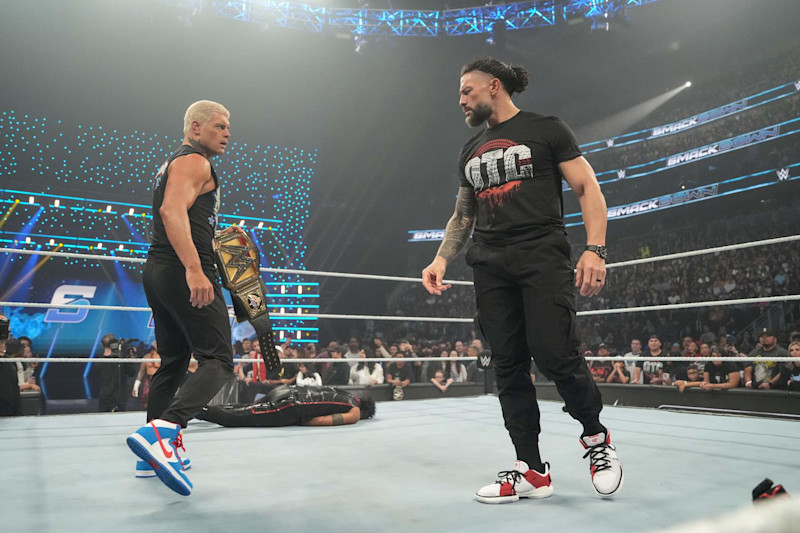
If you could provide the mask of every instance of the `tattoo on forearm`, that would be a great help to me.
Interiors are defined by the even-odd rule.
[[[460,252],[466,244],[471,235],[475,220],[475,200],[473,190],[467,187],[459,188],[455,211],[453,215],[446,226],[444,239],[436,255],[444,257],[448,262]]]
[[[338,413],[336,414],[331,415],[332,419],[332,425],[334,426],[343,425],[344,423],[344,419],[342,414]]]

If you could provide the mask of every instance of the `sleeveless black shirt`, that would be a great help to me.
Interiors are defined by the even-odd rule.
[[[215,233],[220,199],[218,179],[212,165],[211,174],[215,184],[215,189],[198,197],[188,211],[192,239],[198,253],[203,269],[214,269],[215,261],[212,242]],[[149,251],[148,257],[162,263],[178,266],[183,265],[169,240],[159,211],[164,199],[164,194],[169,174],[169,166],[176,158],[192,154],[204,155],[190,145],[181,145],[160,168],[153,182],[152,233],[152,240]]]

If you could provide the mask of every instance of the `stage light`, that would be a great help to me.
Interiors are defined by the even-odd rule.
[[[53,205],[56,208],[60,206],[60,201],[59,199],[55,199]]]
[[[259,228],[257,229],[262,229],[264,225],[263,220],[261,223],[260,221],[257,227]]]
[[[280,331],[279,332],[279,337],[282,341],[283,340],[285,336],[285,332],[282,330]]]
[[[54,239],[51,238],[49,242],[49,243],[51,246],[55,244],[55,243]]]
[[[298,331],[297,330],[296,337],[298,340],[301,339],[301,333],[302,332]]]
[[[98,243],[97,245],[97,249],[103,249],[103,245],[102,243]]]
[[[30,196],[29,199],[28,203],[30,204],[34,204],[35,200],[36,199],[32,196]]]
[[[118,248],[118,250],[123,251],[124,249],[124,245],[122,244],[120,244]]]
[[[112,208],[111,204],[110,206],[109,204],[106,208],[106,212],[109,213],[111,212]]]
[[[280,290],[281,294],[286,294],[286,287],[285,285],[281,285],[281,289]]]
[[[25,240],[26,244],[30,244],[31,243],[31,239],[30,237],[26,237]]]
[[[134,214],[134,208],[130,208],[128,214],[131,216],[135,215]]]
[[[240,227],[244,227],[245,226],[245,222],[244,220],[240,220],[239,225]]]
[[[692,82],[690,81],[688,81],[683,85],[687,88],[691,87],[692,86]]]
[[[302,294],[302,286],[298,286],[297,294],[298,292],[298,294]]]

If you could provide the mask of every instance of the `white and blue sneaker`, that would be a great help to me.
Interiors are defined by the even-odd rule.
[[[193,485],[184,472],[184,467],[178,452],[178,448],[183,449],[180,425],[163,420],[156,419],[143,426],[127,438],[127,443],[130,448],[146,465],[151,467],[155,474],[166,485],[174,491],[186,497],[192,493]],[[137,477],[145,477],[138,476],[139,468],[137,463]]]
[[[135,476],[137,478],[149,478],[156,477],[155,471],[149,464],[142,460],[136,461]],[[179,458],[184,471],[185,471],[191,468],[191,460],[186,455],[186,450],[182,443],[182,432],[179,435],[180,440],[177,439],[171,442],[176,450],[180,449],[180,453]]]

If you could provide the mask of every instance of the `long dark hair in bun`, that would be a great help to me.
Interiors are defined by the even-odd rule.
[[[464,65],[461,70],[461,76],[473,71],[480,71],[488,74],[500,80],[503,87],[510,96],[524,91],[529,83],[529,73],[525,68],[517,66],[511,66],[498,60],[491,58],[481,58]]]

